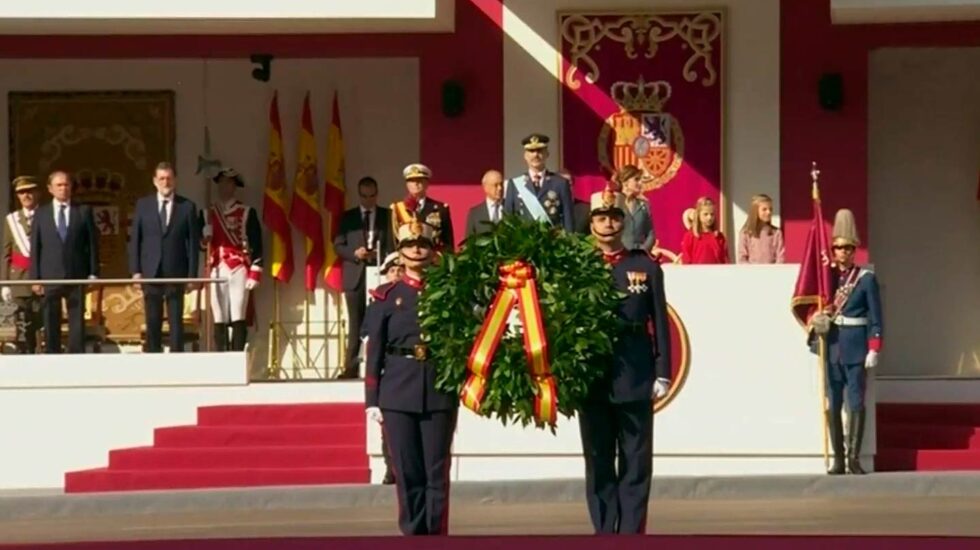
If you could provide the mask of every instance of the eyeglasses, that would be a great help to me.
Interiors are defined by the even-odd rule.
[[[856,248],[852,245],[835,245],[831,247],[834,250],[845,250],[851,252],[853,252]]]

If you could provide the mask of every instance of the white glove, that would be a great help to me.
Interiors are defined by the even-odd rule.
[[[247,291],[251,291],[255,289],[258,285],[258,281],[250,278],[246,280],[245,284],[245,288]]]
[[[866,369],[874,369],[878,364],[878,351],[871,350],[866,354],[865,365],[864,363]]]
[[[376,407],[368,407],[366,410],[366,414],[367,420],[381,424],[383,423],[383,416],[380,408]]]
[[[10,287],[2,287],[0,290],[0,301],[7,302],[12,302],[12,291]]]
[[[206,225],[202,228],[202,232],[201,234],[203,239],[209,240],[213,235],[213,230],[210,224]]]
[[[670,384],[670,380],[662,378],[658,378],[655,382],[653,386],[653,396],[654,400],[659,400],[666,396],[669,390]]]

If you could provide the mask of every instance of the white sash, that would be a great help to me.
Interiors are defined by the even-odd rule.
[[[26,257],[30,257],[30,239],[21,223],[19,222],[18,217],[20,211],[10,213],[7,217],[7,222],[13,236],[14,241],[20,253]]]
[[[551,220],[538,198],[528,190],[526,184],[527,180],[527,176],[522,176],[516,180],[511,180],[518,193],[518,196],[528,210],[532,217],[537,221],[547,221],[551,224]],[[544,182],[542,179],[542,186]]]

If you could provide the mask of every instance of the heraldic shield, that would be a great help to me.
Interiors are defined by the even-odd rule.
[[[619,107],[619,111],[607,118],[598,138],[598,158],[603,167],[613,174],[626,165],[635,165],[642,169],[644,189],[650,191],[664,186],[676,176],[683,163],[684,137],[681,127],[676,118],[664,110],[673,90],[667,81],[645,82],[641,75],[636,82],[618,81],[611,86],[610,95]]]

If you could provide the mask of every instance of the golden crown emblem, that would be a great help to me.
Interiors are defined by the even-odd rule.
[[[605,208],[609,208],[613,207],[616,203],[616,196],[615,192],[608,188],[603,191],[602,198],[602,203]]]
[[[409,230],[412,237],[417,238],[424,235],[424,229],[422,223],[417,220],[414,220],[410,223]]]
[[[76,172],[76,192],[84,202],[102,203],[112,203],[125,186],[125,178],[121,173],[111,171],[107,169],[82,169]]]
[[[641,75],[636,82],[620,81],[613,84],[610,90],[613,100],[626,111],[653,111],[660,112],[671,96],[673,90],[667,81],[660,81],[646,82]]]

